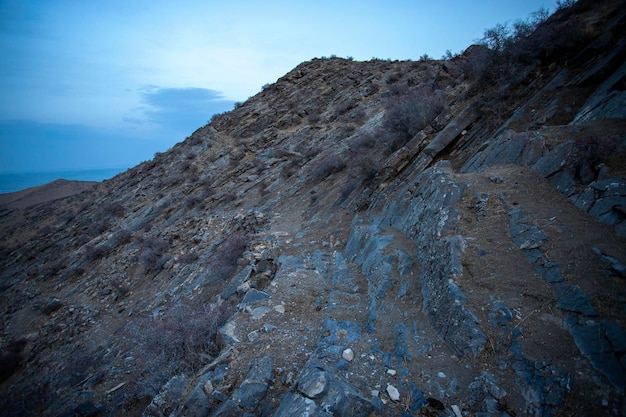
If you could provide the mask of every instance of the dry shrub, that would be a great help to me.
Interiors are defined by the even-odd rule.
[[[441,91],[426,87],[421,87],[412,89],[404,95],[390,99],[386,107],[386,110],[382,125],[384,132],[383,140],[387,143],[388,150],[392,152],[400,148],[417,133],[429,125],[444,108],[444,101]]]
[[[218,280],[224,280],[230,277],[236,270],[238,260],[246,248],[248,243],[247,238],[244,234],[236,233],[227,237],[217,250],[209,269],[213,279],[209,281]]]
[[[345,168],[346,164],[345,159],[338,155],[328,155],[313,163],[308,170],[308,176],[311,181],[319,181],[325,179],[331,175],[335,173],[339,172]]]
[[[133,357],[137,358],[137,370],[140,374],[135,382],[141,386],[135,388],[135,395],[156,392],[172,375],[181,374],[193,375],[217,356],[219,349],[216,338],[218,331],[230,318],[231,313],[225,305],[206,305],[196,301],[182,300],[160,315],[138,319],[128,324],[123,332],[132,349]]]
[[[166,240],[159,238],[150,238],[145,240],[140,257],[140,261],[141,263],[147,271],[157,271],[161,269],[168,259],[165,255],[166,250],[169,248],[169,244]]]

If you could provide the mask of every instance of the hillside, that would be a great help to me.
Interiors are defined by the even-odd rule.
[[[78,181],[59,179],[46,184],[28,188],[20,191],[2,194],[0,194],[0,210],[5,209],[21,209],[34,205],[74,195],[81,192],[88,190],[95,186],[98,183],[94,181]]]
[[[168,151],[80,194],[23,208],[2,207],[0,213],[0,348],[0,415],[89,416],[372,416],[553,416],[626,415],[626,93],[626,8],[621,0],[578,1],[513,39],[495,36],[447,60],[357,62],[339,57],[306,61],[234,109],[218,116]]]

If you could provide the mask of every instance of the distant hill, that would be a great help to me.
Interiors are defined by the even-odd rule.
[[[59,179],[47,184],[30,188],[16,192],[0,194],[0,208],[11,209],[17,208],[22,209],[33,205],[42,203],[73,195],[93,188],[99,182],[89,181],[75,181]]]
[[[484,40],[461,54],[440,60],[358,62],[335,57],[305,61],[233,110],[217,116],[168,151],[86,191],[39,204],[54,194],[52,185],[20,195],[0,211],[0,416],[305,416],[626,416],[626,105],[626,6],[622,0],[563,2],[555,14],[489,30]]]

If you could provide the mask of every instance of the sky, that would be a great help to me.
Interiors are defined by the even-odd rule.
[[[339,1],[177,0],[0,0],[0,173],[116,168],[125,169],[149,159],[184,139],[209,121],[213,114],[231,110],[235,102],[242,102],[260,91],[263,85],[274,82],[302,62],[318,57],[352,57],[356,60],[382,59],[417,60],[423,54],[439,59],[448,51],[460,53],[496,24],[528,18],[531,13],[543,7],[553,13],[556,0],[381,0]]]

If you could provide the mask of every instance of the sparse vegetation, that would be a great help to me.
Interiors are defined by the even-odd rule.
[[[106,216],[122,217],[124,215],[125,211],[124,207],[121,203],[117,202],[110,202],[112,203],[108,203],[103,206],[101,212]]]
[[[185,204],[188,209],[192,209],[192,208],[200,206],[202,202],[202,198],[196,195],[188,197],[185,201]]]
[[[109,253],[110,249],[109,245],[103,244],[99,244],[95,245],[90,245],[86,248],[85,253],[85,261],[91,261],[103,258]]]
[[[144,240],[142,250],[139,258],[140,262],[144,267],[146,271],[155,272],[160,270],[167,261],[168,259],[165,254],[166,251],[169,247],[169,242],[160,238],[149,238]]]
[[[384,130],[382,138],[386,144],[388,151],[393,152],[409,140],[417,133],[429,125],[433,120],[444,108],[444,102],[442,92],[426,87],[412,88],[408,93],[399,97],[390,99],[386,107],[385,115],[382,126]]]
[[[96,219],[92,219],[87,225],[86,234],[92,238],[98,236],[110,227],[108,219],[100,217]]]
[[[181,373],[192,375],[213,359],[219,352],[216,338],[219,328],[225,324],[231,314],[225,305],[205,305],[200,302],[183,299],[159,315],[139,319],[129,323],[124,332],[134,354],[139,359],[137,380],[135,381],[137,394],[144,393],[154,395],[167,380],[173,375]]]
[[[529,76],[539,63],[551,55],[552,59],[563,51],[571,51],[573,46],[581,41],[587,35],[581,31],[580,27],[574,27],[554,20],[547,22],[550,15],[547,9],[541,8],[530,15],[529,19],[517,20],[511,24],[498,24],[492,28],[486,29],[483,36],[478,42],[487,48],[471,55],[465,70],[466,75],[477,82],[477,88],[484,89],[490,86],[495,86],[501,90],[518,84]],[[567,0],[557,3],[557,11],[561,11],[572,7],[577,2]]]
[[[245,235],[240,233],[236,233],[227,237],[218,248],[211,262],[211,266],[207,274],[213,275],[209,281],[221,281],[226,279],[235,272],[237,265],[237,261],[248,245],[248,241]]]
[[[309,123],[314,124],[318,123],[319,122],[321,118],[320,118],[319,114],[310,114],[307,119]]]
[[[308,178],[312,181],[318,181],[323,180],[333,174],[342,171],[346,166],[346,162],[342,156],[332,154],[323,157],[319,160],[312,162],[312,166],[308,170]]]

